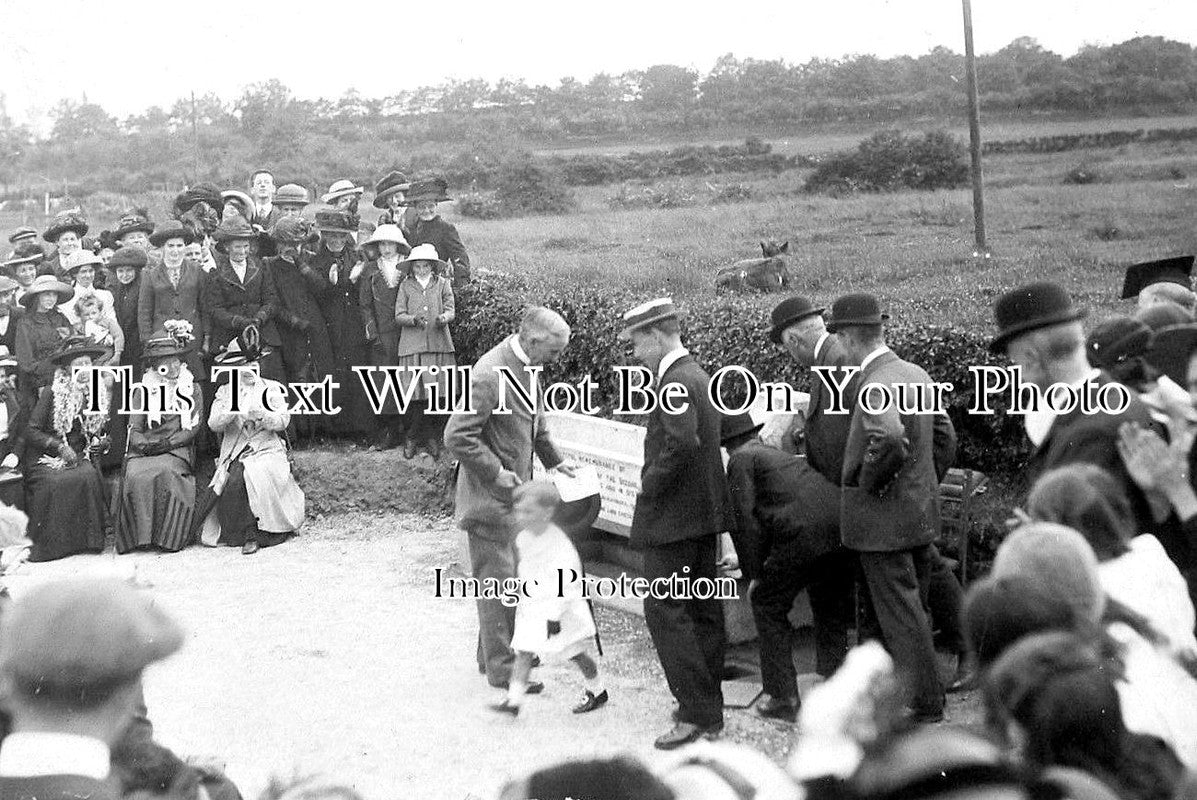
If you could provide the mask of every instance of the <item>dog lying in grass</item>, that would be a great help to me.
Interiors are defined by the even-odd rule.
[[[715,278],[716,291],[746,292],[751,291],[768,292],[783,291],[789,287],[790,280],[785,257],[789,252],[789,241],[779,244],[774,240],[760,242],[763,257],[743,260],[719,270]]]

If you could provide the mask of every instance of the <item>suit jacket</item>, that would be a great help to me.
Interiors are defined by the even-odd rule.
[[[254,256],[248,256],[244,283],[238,278],[227,256],[222,253],[217,256],[217,266],[205,282],[206,296],[204,303],[211,321],[211,345],[214,350],[223,348],[252,323],[258,326],[262,342],[277,347],[282,343],[274,319],[280,304],[270,268]]]
[[[512,538],[515,533],[511,526],[511,492],[497,487],[495,481],[501,469],[512,471],[523,481],[531,480],[534,452],[548,470],[563,461],[557,451],[546,428],[538,396],[535,409],[530,409],[507,388],[506,402],[511,414],[495,414],[501,377],[498,368],[507,367],[524,388],[530,391],[534,390],[532,375],[514,352],[511,336],[481,357],[472,368],[470,391],[475,414],[458,413],[449,416],[444,433],[445,447],[460,461],[456,485],[455,517],[462,527],[468,529],[471,523],[481,523],[497,527],[505,538]]]
[[[635,504],[630,539],[633,548],[668,544],[730,530],[733,522],[730,496],[722,463],[720,439],[721,413],[711,404],[708,394],[709,376],[689,354],[672,363],[657,384],[657,389],[673,382],[685,387],[688,406],[681,414],[666,414],[659,407],[649,415],[644,445],[644,463],[641,474],[641,488]]]
[[[1162,542],[1167,534],[1160,524],[1155,522],[1145,495],[1128,473],[1117,449],[1119,427],[1126,422],[1131,422],[1163,432],[1158,424],[1153,421],[1148,408],[1133,390],[1128,390],[1132,401],[1123,413],[1115,415],[1101,413],[1089,415],[1083,414],[1079,406],[1070,413],[1056,417],[1042,442],[1032,454],[1027,466],[1029,480],[1033,482],[1046,471],[1069,464],[1086,463],[1100,467],[1112,475],[1124,488],[1136,515],[1140,531],[1161,534]],[[1103,372],[1095,380],[1096,385],[1103,385],[1114,382],[1110,376]]]
[[[115,785],[107,781],[98,781],[88,777],[71,775],[55,775],[23,778],[11,777],[0,777],[0,800],[118,800],[118,792]]]
[[[440,258],[453,266],[451,278],[453,287],[457,288],[469,281],[471,277],[471,268],[468,254],[454,225],[437,216],[430,220],[416,222],[409,243],[413,248],[421,244],[430,244],[434,245]]]
[[[804,432],[805,451],[810,464],[828,480],[838,485],[842,479],[844,451],[856,396],[856,388],[859,384],[858,376],[850,380],[844,392],[844,406],[849,412],[844,414],[826,414],[831,399],[821,377],[812,371],[810,378],[810,398]],[[815,366],[838,368],[848,366],[848,357],[837,337],[832,334],[824,343]],[[838,380],[834,374],[827,374],[827,381]]]
[[[729,455],[727,474],[734,523],[732,537],[744,576],[750,580],[759,578],[765,564],[772,557],[783,558],[788,565],[807,562],[839,548],[839,490],[837,485],[827,480],[801,457],[785,453],[758,440],[751,440]]]
[[[845,546],[858,551],[883,552],[909,549],[932,543],[940,533],[937,468],[935,462],[935,438],[936,414],[901,414],[894,402],[877,414],[868,413],[859,403],[853,410],[844,457],[841,534]],[[931,395],[931,379],[921,367],[902,360],[891,351],[885,351],[856,376],[861,388],[873,383],[890,386],[893,392],[903,391],[909,399],[921,392]]]
[[[205,306],[204,287],[207,277],[200,267],[189,260],[184,260],[177,288],[172,286],[164,265],[160,264],[152,268],[148,267],[142,271],[138,305],[138,324],[139,334],[143,342],[152,337],[154,333],[163,329],[166,321],[170,319],[184,319],[191,323],[197,345],[201,344],[208,329],[209,317]]]

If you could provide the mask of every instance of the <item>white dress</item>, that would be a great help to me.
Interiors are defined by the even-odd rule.
[[[580,580],[571,582],[572,574],[582,576],[582,566],[576,550],[566,534],[554,524],[539,536],[526,530],[519,532],[515,541],[517,556],[517,575],[527,588],[529,597],[521,596],[516,610],[515,627],[511,643],[512,650],[533,653],[544,658],[567,659],[593,648],[596,630],[589,606],[583,595]],[[547,628],[548,621],[559,621],[561,632],[549,638]]]
[[[1107,595],[1145,617],[1157,631],[1168,638],[1175,652],[1197,655],[1197,639],[1194,635],[1195,613],[1185,580],[1156,537],[1145,533],[1131,540],[1129,553],[1098,565],[1099,582]]]

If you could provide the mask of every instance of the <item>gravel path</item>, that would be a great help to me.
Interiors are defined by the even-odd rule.
[[[9,581],[15,594],[32,581],[90,571],[134,574],[187,629],[190,641],[177,656],[151,669],[146,678],[147,701],[159,740],[180,754],[215,757],[252,800],[273,776],[320,773],[344,776],[371,800],[403,796],[462,799],[472,794],[488,798],[506,778],[569,757],[629,752],[652,759],[652,739],[665,730],[673,704],[640,617],[599,608],[611,704],[596,713],[576,717],[568,710],[581,693],[580,678],[569,668],[550,666],[537,671],[548,689],[528,702],[519,720],[497,717],[485,707],[502,698],[477,674],[473,657],[477,620],[472,602],[433,598],[433,570],[457,560],[460,540],[451,522],[406,515],[347,514],[312,523],[300,538],[246,558],[235,548],[192,548],[181,553],[84,556],[26,567]],[[789,747],[789,730],[742,711],[727,712],[727,738],[758,747],[781,760]]]

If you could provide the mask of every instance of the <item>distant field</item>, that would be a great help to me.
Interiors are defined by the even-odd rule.
[[[908,130],[946,129],[967,141],[968,133],[967,120],[962,117],[953,119],[935,119],[901,122],[855,123],[848,125],[823,125],[804,130],[776,131],[758,134],[747,128],[743,134],[732,131],[720,132],[709,137],[689,140],[648,140],[641,142],[566,145],[540,148],[540,153],[558,155],[587,154],[612,154],[677,147],[689,144],[709,144],[716,145],[742,143],[747,136],[758,135],[773,146],[775,151],[789,155],[817,155],[853,148],[861,140],[878,130],[897,128]],[[1117,117],[1105,119],[982,119],[982,138],[994,141],[1043,136],[1143,129],[1163,129],[1197,127],[1197,115],[1159,117]]]

